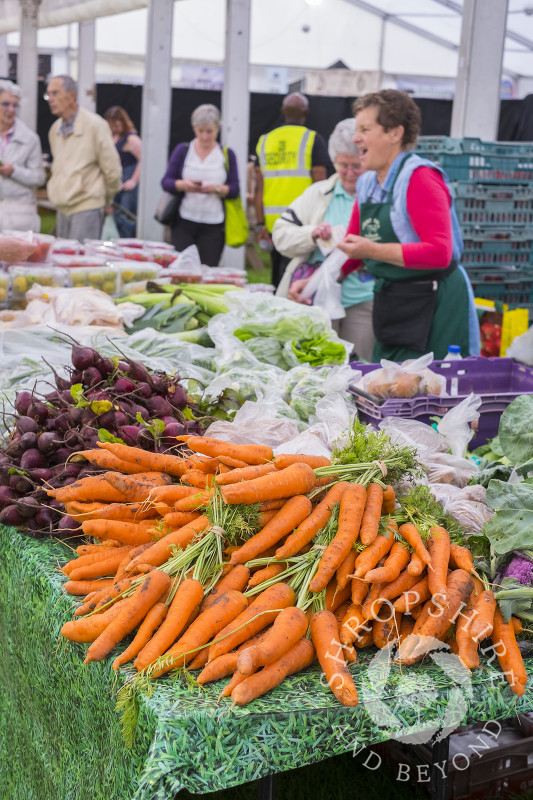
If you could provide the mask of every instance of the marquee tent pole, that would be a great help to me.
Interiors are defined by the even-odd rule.
[[[95,20],[87,20],[79,23],[78,44],[78,98],[80,106],[92,112],[96,111],[95,110],[95,31],[96,25]]]
[[[22,92],[20,115],[21,120],[33,130],[36,130],[37,119],[38,65],[37,40],[39,0],[19,0],[21,9],[19,58],[17,72],[17,80]]]

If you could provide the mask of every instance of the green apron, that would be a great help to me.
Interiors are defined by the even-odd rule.
[[[364,268],[375,277],[373,321],[376,342],[373,352],[373,361],[378,362],[383,358],[394,361],[402,361],[432,351],[435,359],[443,359],[447,353],[449,344],[458,344],[465,355],[469,352],[468,307],[468,292],[464,278],[453,261],[446,270],[424,269],[410,269],[371,259],[364,259]],[[403,166],[411,154],[407,154],[401,163],[397,174],[384,202],[373,203],[368,200],[360,204],[360,234],[379,243],[400,243],[392,226],[391,211],[394,186]]]

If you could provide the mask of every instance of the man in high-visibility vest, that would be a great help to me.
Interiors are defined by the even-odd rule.
[[[329,160],[326,142],[321,135],[304,126],[310,108],[307,98],[299,93],[291,93],[284,98],[281,109],[285,124],[260,137],[256,150],[258,158],[255,204],[257,217],[256,233],[260,247],[271,250],[272,264],[272,282],[276,287],[279,283],[288,260],[273,248],[270,235],[275,221],[292,201],[301,194],[311,183],[326,179]]]

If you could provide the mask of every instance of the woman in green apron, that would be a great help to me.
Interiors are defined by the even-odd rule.
[[[361,267],[375,277],[373,324],[376,341],[372,360],[386,359],[400,361],[432,351],[436,360],[444,358],[450,344],[460,345],[462,356],[479,354],[479,331],[473,301],[473,293],[466,273],[459,263],[462,250],[461,234],[445,174],[434,164],[412,153],[420,128],[420,112],[413,100],[406,94],[395,90],[383,90],[364,96],[355,102],[356,132],[354,141],[358,146],[365,171],[357,182],[357,197],[346,238],[338,247],[350,258],[343,268],[344,275]]]

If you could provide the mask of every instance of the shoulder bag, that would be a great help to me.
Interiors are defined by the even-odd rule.
[[[236,248],[244,245],[248,239],[249,231],[249,226],[240,195],[235,198],[224,200],[225,206],[225,241],[228,246]],[[229,166],[228,147],[223,148],[226,170],[229,174]]]

